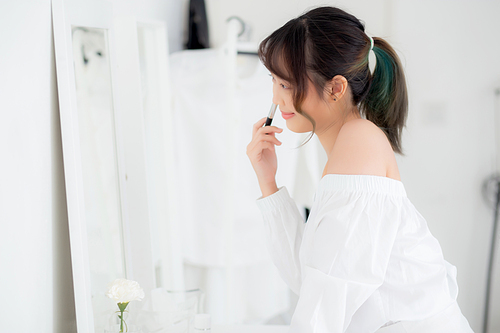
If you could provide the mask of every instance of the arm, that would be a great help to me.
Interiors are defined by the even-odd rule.
[[[285,281],[292,291],[298,294],[300,289],[301,279],[299,252],[304,228],[305,224],[294,201],[290,197],[285,187],[283,187],[273,194],[267,197],[259,199],[257,203],[262,213],[265,225],[267,245],[270,255],[282,278]]]
[[[253,126],[252,140],[247,147],[247,155],[251,162],[258,179],[259,185],[264,198],[278,191],[275,179],[277,168],[277,160],[275,150],[275,145],[281,145],[280,141],[276,139],[275,134],[282,132],[282,129],[272,126],[263,126],[267,118],[263,118]]]
[[[299,251],[304,227],[304,223],[295,203],[290,197],[285,187],[278,190],[275,179],[277,168],[277,160],[275,150],[275,145],[281,145],[280,141],[276,139],[275,134],[283,131],[275,126],[263,126],[267,118],[263,118],[253,126],[252,140],[247,147],[247,153],[258,179],[262,194],[262,198],[257,203],[262,212],[265,224],[268,250],[283,279],[294,292],[298,293],[300,286],[300,276]]]
[[[325,200],[325,193],[320,199],[321,208],[317,218],[311,221],[302,244],[304,248],[302,255],[303,262],[302,281],[300,289],[300,297],[291,324],[291,332],[296,333],[329,332],[338,333],[346,331],[355,313],[384,282],[386,270],[399,225],[400,206],[398,199],[385,194],[361,192],[332,191]]]

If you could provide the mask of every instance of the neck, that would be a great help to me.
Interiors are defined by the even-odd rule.
[[[359,112],[356,107],[352,112],[349,112],[346,116],[341,118],[334,122],[329,126],[316,133],[320,142],[328,157],[328,159],[332,151],[336,141],[341,128],[346,123],[351,120],[361,118]]]

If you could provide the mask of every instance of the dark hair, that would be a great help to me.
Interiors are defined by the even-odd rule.
[[[384,131],[394,151],[401,154],[401,134],[406,121],[408,105],[407,90],[402,66],[396,53],[388,43],[381,38],[374,37],[374,51],[376,58],[376,64],[373,74],[370,73],[368,58],[371,45],[370,38],[364,33],[364,25],[354,16],[334,7],[318,7],[288,22],[261,42],[259,49],[259,57],[268,70],[290,83],[293,89],[293,102],[296,110],[312,122],[314,130],[316,125],[312,119],[300,109],[306,95],[308,80],[312,81],[319,95],[323,97],[323,91],[327,82],[337,75],[341,75],[346,78],[351,89],[353,104],[357,105],[362,114]]]

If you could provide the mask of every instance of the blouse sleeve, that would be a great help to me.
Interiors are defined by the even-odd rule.
[[[346,331],[354,314],[359,309],[384,281],[386,270],[399,225],[400,206],[397,198],[386,194],[376,193],[337,191],[323,196],[317,207],[315,215],[310,217],[303,244],[302,280],[299,300],[291,324],[291,333],[325,332],[339,333]]]
[[[277,267],[281,277],[287,284],[292,291],[298,294],[300,289],[301,279],[299,252],[305,223],[294,201],[290,197],[286,188],[282,187],[279,191],[267,197],[257,200],[257,203],[262,213],[265,225],[268,250],[276,267]]]

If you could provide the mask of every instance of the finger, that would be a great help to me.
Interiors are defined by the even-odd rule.
[[[269,134],[281,133],[284,130],[275,126],[266,126],[264,127],[258,128],[257,131],[258,134],[262,133]]]
[[[267,119],[267,117],[265,117],[261,119],[253,125],[253,136],[255,135],[259,128],[261,128],[265,123]]]
[[[257,141],[266,142],[270,142],[274,144],[279,146],[282,144],[275,136],[266,134],[260,134],[262,135],[258,137]]]
[[[260,141],[258,142],[253,142],[247,146],[247,149],[246,154],[252,159],[257,158],[257,156],[261,155],[262,151],[265,149],[269,149],[270,151],[274,151],[275,149],[275,143],[267,141]]]

